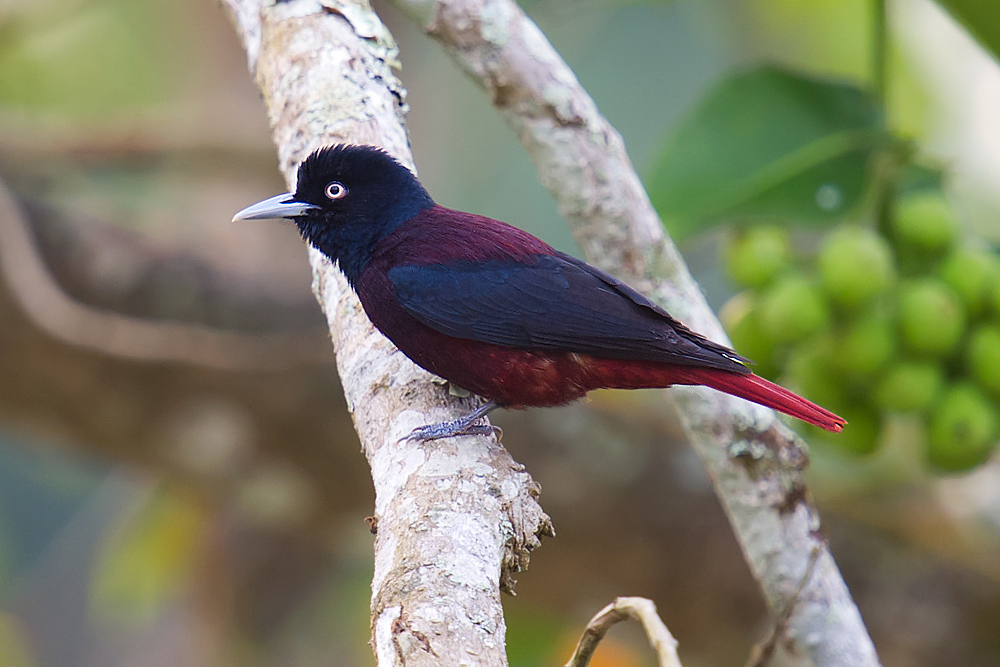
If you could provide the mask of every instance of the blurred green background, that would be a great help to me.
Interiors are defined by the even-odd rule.
[[[231,225],[232,212],[283,189],[261,103],[223,10],[205,0],[8,0],[0,4],[0,182],[13,198],[0,198],[0,646],[0,667],[83,665],[368,665],[371,483],[343,402],[300,240],[289,224]],[[936,3],[916,0],[693,0],[667,2],[540,0],[523,3],[623,136],[634,163],[713,306],[721,310],[739,347],[768,373],[847,413],[854,433],[840,440],[811,439],[810,482],[835,554],[886,665],[1000,665],[1000,461],[997,457],[997,323],[995,247],[1000,240],[1000,8],[973,0]],[[507,608],[512,666],[564,664],[586,619],[618,594],[653,597],[688,666],[740,664],[769,627],[766,611],[702,469],[683,441],[674,413],[658,392],[616,392],[560,409],[499,414],[507,446],[538,480],[559,535],[537,551]],[[514,222],[566,251],[579,252],[518,144],[477,89],[404,17],[384,4],[376,6],[400,43],[414,153],[422,180],[440,203]],[[615,628],[593,664],[652,666],[652,655],[636,628]],[[911,368],[940,380],[919,409],[886,399],[889,373]],[[904,323],[908,305],[931,301],[931,333],[957,327],[949,348],[931,352]],[[171,324],[149,359],[126,354],[150,321]],[[193,344],[207,327],[224,334],[216,356]],[[922,244],[943,218],[949,231],[938,246]],[[958,251],[980,258],[949,269]],[[748,313],[772,326],[746,327]]]

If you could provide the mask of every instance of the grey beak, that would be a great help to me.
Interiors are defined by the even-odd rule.
[[[308,211],[321,208],[312,204],[294,201],[294,193],[284,193],[256,203],[240,211],[233,217],[233,221],[292,218],[305,215]]]

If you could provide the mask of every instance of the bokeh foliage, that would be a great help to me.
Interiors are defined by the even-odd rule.
[[[775,343],[765,336],[732,339],[773,378],[785,371],[817,400],[844,401],[845,387],[832,381],[848,373],[855,398],[890,382],[881,374],[905,345],[884,330],[901,280],[923,271],[902,254],[891,229],[902,202],[916,192],[932,193],[960,225],[949,248],[968,249],[969,225],[948,164],[928,158],[935,96],[908,64],[900,44],[887,40],[889,90],[879,90],[873,55],[878,13],[871,0],[687,0],[617,3],[540,0],[524,3],[622,134],[653,198],[713,303],[724,303],[738,286],[723,277],[738,242],[753,240],[754,252],[733,277],[746,289],[733,303],[790,336],[784,314],[812,313],[796,325],[822,334],[817,344]],[[219,387],[208,382],[179,396],[163,388],[192,382],[177,369],[157,369],[144,380],[125,379],[106,358],[85,362],[121,390],[105,396],[68,374],[62,379],[100,397],[100,405],[51,403],[15,417],[18,444],[3,443],[0,485],[0,665],[33,666],[62,650],[84,662],[86,650],[131,649],[132,664],[159,638],[219,664],[371,664],[366,638],[371,539],[363,522],[372,499],[340,399],[333,391],[311,399],[302,385],[234,373],[232,385],[272,387],[265,406],[232,392],[216,420]],[[81,209],[156,238],[189,224],[196,229],[173,248],[262,270],[280,262],[270,240],[237,245],[222,233],[233,210],[280,187],[262,110],[232,31],[218,15],[212,32],[203,32],[205,2],[14,0],[0,8],[0,128],[23,162],[0,160],[24,199],[57,210],[85,235]],[[740,664],[766,616],[714,501],[659,398],[620,393],[559,411],[503,415],[507,443],[540,481],[561,535],[539,552],[508,610],[511,665],[525,667],[564,661],[585,620],[617,593],[654,596],[690,664]],[[995,626],[996,570],[987,467],[959,494],[949,479],[929,478],[917,442],[928,431],[910,418],[885,425],[872,406],[847,404],[848,436],[813,450],[812,482],[839,559],[879,646],[899,664],[993,664]],[[413,144],[423,180],[442,203],[511,221],[572,252],[573,242],[522,152],[479,93],[420,32],[383,6],[402,47]],[[229,428],[252,458],[310,451],[300,468],[339,487],[322,521],[262,527],[246,512],[241,459],[222,480],[184,477],[177,459],[163,457],[173,433],[203,434],[188,451],[206,469]],[[852,286],[861,301],[872,286],[872,312],[852,312],[823,287],[821,248],[842,229],[862,229],[892,246],[887,285],[868,279]],[[993,368],[958,355],[941,364],[905,359],[894,367],[910,405],[933,403],[960,371],[982,383]],[[73,432],[51,414],[73,414],[92,424],[126,423],[130,398],[167,405],[113,448],[93,445],[100,428]],[[190,284],[200,279],[188,259],[156,288],[173,306],[166,316],[228,322],[220,313],[193,313]],[[997,51],[995,2],[942,2],[987,48]],[[643,639],[622,629],[598,655],[609,665],[649,665]],[[238,82],[251,91],[227,106],[214,99],[194,122],[177,120],[210,93],[232,90]],[[968,355],[989,359],[996,331],[986,320],[969,332]],[[62,448],[95,452],[99,463],[70,463],[48,440],[54,430]],[[95,490],[128,478],[116,508],[99,504]],[[846,444],[864,450],[877,439],[884,446],[869,458],[837,457]],[[229,57],[235,65],[199,88],[190,83]],[[270,405],[300,406],[293,420],[269,419]],[[947,404],[952,413],[968,413],[966,384]],[[254,139],[226,133],[255,113]],[[20,447],[48,453],[30,465],[15,460]],[[57,464],[93,469],[83,484]],[[160,314],[148,300],[131,304],[133,314]],[[824,365],[833,344],[844,352],[834,370]],[[65,365],[47,347],[38,364]],[[164,139],[161,144],[128,141],[131,133]],[[927,269],[947,274],[944,253]],[[322,423],[304,438],[294,424]],[[269,273],[254,289],[279,289]],[[53,148],[72,137],[77,155]],[[339,410],[341,430],[321,420]],[[766,310],[755,305],[779,282]],[[284,313],[258,328],[286,326]],[[122,280],[104,277],[109,291],[122,290]],[[204,306],[232,310],[233,298]],[[120,263],[145,264],[149,258],[127,256]],[[126,134],[107,142],[108,125]],[[1,317],[1,337],[16,318]],[[20,393],[45,393],[21,381]],[[311,299],[304,271],[300,294]],[[304,265],[297,245],[290,262]],[[149,478],[135,481],[134,464]]]

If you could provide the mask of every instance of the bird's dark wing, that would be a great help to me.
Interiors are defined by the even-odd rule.
[[[686,328],[653,302],[611,276],[566,254],[540,254],[519,260],[460,261],[443,264],[397,266],[388,271],[393,290],[405,310],[422,323],[446,335],[504,346],[543,351],[575,352],[614,358],[631,358],[719,368],[740,373],[749,372],[741,362],[747,361],[728,348],[710,341]]]

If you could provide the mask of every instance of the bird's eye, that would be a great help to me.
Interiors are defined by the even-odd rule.
[[[328,183],[325,189],[325,195],[332,200],[337,200],[342,198],[347,195],[348,189],[342,183],[335,181]]]

